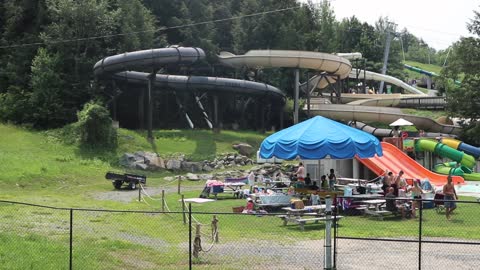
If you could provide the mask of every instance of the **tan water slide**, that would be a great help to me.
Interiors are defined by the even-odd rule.
[[[413,123],[417,129],[422,129],[426,131],[457,135],[461,132],[461,127],[450,125],[444,125],[426,117],[404,114],[399,108],[391,108],[367,106],[346,105],[340,104],[319,104],[315,106],[312,106],[310,110],[313,115],[319,115],[337,120],[346,121],[367,121],[378,122],[386,124],[389,124],[400,118],[407,120]]]
[[[354,59],[362,56],[358,53],[334,55],[326,53],[302,51],[280,50],[252,50],[243,55],[237,55],[227,52],[221,52],[219,56],[219,61],[223,64],[232,67],[267,68],[300,68],[311,69],[326,73],[337,77],[343,79],[353,74],[350,61],[346,58]],[[414,123],[418,129],[423,129],[427,131],[451,134],[458,134],[461,130],[458,126],[444,125],[440,124],[429,118],[404,114],[400,109],[394,108],[387,108],[367,106],[317,104],[311,108],[312,114],[321,115],[333,119],[347,121],[373,121],[389,124],[399,118],[403,118]],[[411,90],[417,94],[426,95],[414,88],[391,76],[368,72],[364,75],[367,79],[380,80],[401,86]],[[320,76],[316,83],[318,88],[320,88],[334,82],[334,77],[324,76]],[[397,99],[393,95],[391,99]]]
[[[350,74],[352,67],[350,62],[348,59],[335,55],[326,53],[303,51],[281,50],[252,50],[243,55],[237,55],[227,52],[221,52],[219,56],[219,60],[222,64],[233,67],[265,68],[295,68],[312,69],[332,75],[334,75],[331,77],[323,77],[316,82],[319,88],[325,87],[330,83],[334,83],[336,79],[334,76],[338,76],[341,79],[345,79]]]

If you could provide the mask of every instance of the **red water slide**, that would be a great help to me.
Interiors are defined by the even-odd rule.
[[[408,180],[415,179],[423,179],[428,178],[432,184],[439,185],[444,185],[447,181],[447,175],[442,175],[432,172],[424,167],[395,146],[389,143],[381,142],[383,152],[383,156],[363,159],[357,158],[357,159],[376,174],[380,175],[384,174],[385,170],[391,171],[396,174],[402,169],[404,173],[404,177]],[[452,176],[454,184],[464,184],[464,179],[459,176]]]

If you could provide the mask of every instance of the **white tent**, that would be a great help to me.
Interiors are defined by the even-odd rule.
[[[402,118],[399,118],[399,119],[388,125],[391,126],[413,126],[414,124]]]

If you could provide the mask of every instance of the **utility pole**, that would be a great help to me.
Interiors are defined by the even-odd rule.
[[[294,124],[297,124],[299,121],[299,69],[295,69],[295,79],[294,98]]]
[[[389,55],[389,53],[392,37],[393,31],[396,24],[388,21],[386,21],[386,41],[384,53],[384,57],[383,66],[381,72],[384,76],[386,73]],[[381,81],[378,93],[382,94],[383,93],[384,81]]]

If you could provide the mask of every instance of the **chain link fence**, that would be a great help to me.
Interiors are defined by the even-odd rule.
[[[244,214],[238,213],[214,213],[197,211],[201,206],[187,204],[184,211],[127,211],[57,208],[0,200],[0,230],[0,269],[319,269],[324,268],[325,244],[325,222],[306,222],[303,230],[295,221],[284,225],[281,213]],[[338,212],[343,218],[334,219],[337,225],[333,227],[333,258],[335,269],[476,269],[480,263],[480,231],[478,227],[480,216],[479,202],[473,201],[459,201],[450,221],[446,219],[445,208],[441,205],[426,209],[422,207],[417,210],[415,218],[402,219],[401,215],[387,215],[381,220],[377,217],[354,212],[337,205]]]
[[[189,209],[193,205],[187,205],[186,212],[123,211],[58,208],[0,200],[1,231],[0,264],[2,269],[203,269],[314,269],[323,268],[324,244],[324,223],[314,223],[306,225],[303,232],[297,224],[283,225],[283,221],[274,213],[253,214],[196,212]]]
[[[480,264],[480,231],[477,226],[480,222],[480,210],[479,203],[475,201],[456,201],[457,207],[452,213],[451,220],[447,219],[443,200],[418,200],[418,208],[415,213],[417,217],[409,216],[410,212],[406,210],[407,218],[403,218],[400,212],[396,214],[383,213],[381,217],[363,211],[348,211],[357,215],[339,220],[335,233],[335,265],[337,269],[433,269],[437,270],[446,269],[477,269]]]

